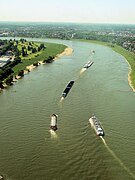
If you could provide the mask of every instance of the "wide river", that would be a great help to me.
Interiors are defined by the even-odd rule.
[[[64,56],[58,60],[51,64],[41,65],[25,76],[8,89],[4,90],[0,95],[0,173],[4,176],[6,180],[126,180],[135,179],[135,95],[128,84],[127,78],[129,70],[129,66],[122,56],[114,52],[109,48],[104,46],[76,41],[46,40],[41,41],[61,43],[73,48],[73,53],[68,56]],[[98,117],[105,131],[105,135],[104,139],[97,137],[94,131],[91,127],[88,121],[93,113]],[[58,130],[55,134],[50,132],[50,115],[53,113],[58,114]],[[69,80],[75,80],[75,83],[68,95],[61,103],[60,101],[61,94]],[[88,60],[94,61],[94,63],[86,72],[81,72],[81,69]],[[92,54],[92,50],[95,50],[95,54]]]

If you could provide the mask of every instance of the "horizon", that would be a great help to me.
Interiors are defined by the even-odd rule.
[[[99,22],[101,23],[95,22],[90,23],[92,22],[68,22],[54,21],[56,22],[50,21],[51,22],[47,21],[4,21],[0,20],[0,23],[19,23],[17,24],[22,23],[37,23],[46,24],[44,23],[49,24],[87,24],[91,25],[89,24],[94,25],[135,25],[135,23],[113,23],[111,22],[105,23]]]
[[[61,23],[74,23],[107,24],[135,24],[135,13],[134,9],[135,5],[135,1],[133,0],[109,0],[111,1],[105,0],[94,0],[96,1],[88,0],[75,0],[71,2],[67,2],[66,0],[57,0],[59,1],[53,0],[48,1],[46,0],[28,0],[30,1],[24,0],[8,0],[8,2],[6,1],[2,1],[1,3],[1,7],[0,22],[41,22],[52,23],[56,22]]]

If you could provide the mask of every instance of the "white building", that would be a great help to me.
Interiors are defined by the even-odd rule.
[[[0,57],[0,68],[1,68],[10,62],[10,57],[5,57],[7,56],[3,57]]]

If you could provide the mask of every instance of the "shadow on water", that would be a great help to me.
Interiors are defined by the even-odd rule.
[[[114,152],[110,149],[105,140],[101,135],[100,137],[102,140],[109,153],[110,153],[119,164],[131,177],[135,179],[135,175],[131,172],[129,168],[126,167],[122,161],[118,158]]]

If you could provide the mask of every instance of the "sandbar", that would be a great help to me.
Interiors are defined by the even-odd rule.
[[[71,54],[72,54],[73,50],[72,48],[69,47],[65,48],[65,49],[62,53],[55,55],[57,56],[53,59],[56,60],[57,60],[57,59],[62,57],[63,56],[67,56]]]

